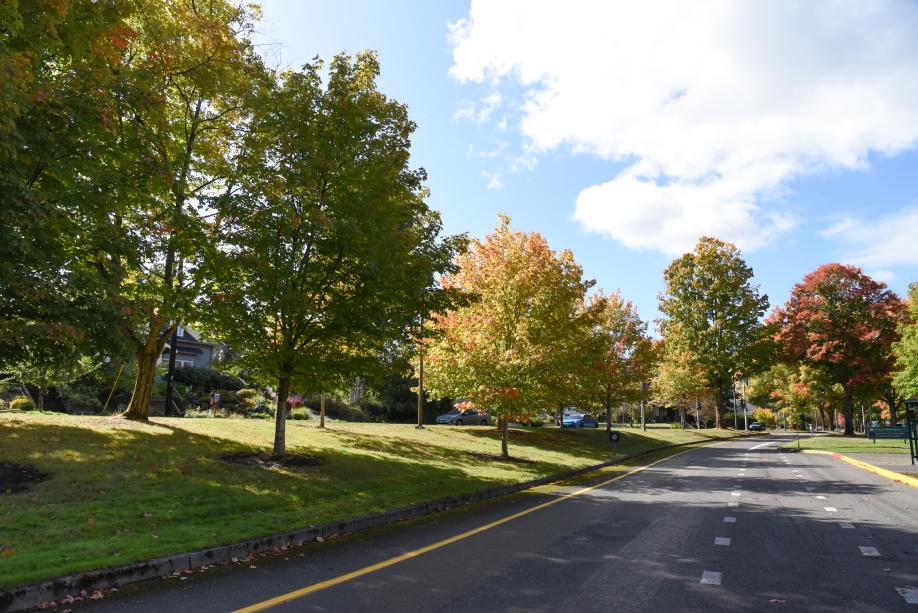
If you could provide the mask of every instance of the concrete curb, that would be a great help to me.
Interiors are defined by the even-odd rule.
[[[550,483],[567,479],[661,451],[710,442],[724,442],[748,436],[748,434],[729,438],[706,438],[695,441],[664,446],[524,482],[489,488],[469,493],[411,505],[389,511],[298,530],[195,551],[159,557],[123,566],[104,568],[66,576],[44,582],[13,588],[0,593],[0,612],[5,613],[32,609],[45,602],[61,599],[71,595],[111,589],[138,582],[213,565],[241,561],[262,554],[287,549],[330,537],[426,516],[438,512],[515,493]]]
[[[918,488],[918,478],[913,477],[900,473],[879,467],[873,465],[836,452],[832,452],[821,450],[803,450],[803,453],[819,455],[828,455],[836,459],[839,459],[847,463],[867,471],[914,488]]]

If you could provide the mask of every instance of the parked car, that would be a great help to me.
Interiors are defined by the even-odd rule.
[[[481,413],[474,409],[469,409],[461,410],[455,409],[447,413],[439,416],[435,419],[437,424],[457,425],[490,425],[490,417],[488,413]]]
[[[565,416],[562,427],[569,428],[577,427],[578,428],[598,428],[599,424],[596,419],[589,415],[584,414]]]
[[[748,429],[751,431],[765,431],[766,429],[765,425],[759,422],[753,422],[749,425]]]

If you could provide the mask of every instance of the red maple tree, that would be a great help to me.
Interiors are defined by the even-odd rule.
[[[845,436],[854,435],[854,397],[875,387],[888,377],[894,365],[891,355],[891,345],[898,337],[897,327],[907,312],[904,302],[883,283],[870,278],[857,267],[832,263],[820,266],[794,287],[789,300],[783,308],[776,309],[772,316],[781,326],[776,338],[781,344],[784,361],[804,363],[822,368],[844,391]]]

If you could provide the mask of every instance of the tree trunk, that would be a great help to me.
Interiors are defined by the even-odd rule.
[[[38,389],[38,404],[37,408],[39,411],[43,411],[44,405],[45,391],[43,387],[39,386]]]
[[[723,427],[723,413],[721,403],[721,392],[719,389],[714,396],[715,425],[718,429]]]
[[[123,415],[126,419],[142,421],[147,420],[154,383],[157,362],[162,351],[162,347],[157,340],[158,335],[152,332],[145,346],[136,353],[137,365],[137,370],[135,382],[129,406]]]
[[[888,390],[884,398],[888,406],[889,414],[890,426],[897,426],[897,418],[896,414],[897,396],[895,390]]]
[[[854,436],[854,411],[853,394],[847,389],[845,389],[845,394],[844,417],[845,422],[844,431],[844,436]]]
[[[285,426],[287,414],[287,398],[289,393],[290,375],[286,374],[279,377],[279,381],[277,397],[277,405],[275,419],[275,434],[273,450],[273,455],[280,456],[285,454]]]
[[[502,458],[509,459],[508,440],[508,420],[506,416],[499,417],[499,426],[501,430],[501,436]]]
[[[607,428],[606,426],[607,434],[607,438],[611,436],[612,426],[612,409],[611,404],[607,404],[606,406]]]
[[[562,402],[558,402],[558,424],[559,428],[563,427],[564,407]]]
[[[325,428],[326,403],[326,399],[323,393],[320,398],[320,423],[319,428]]]

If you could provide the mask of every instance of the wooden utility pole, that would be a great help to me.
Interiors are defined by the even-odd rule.
[[[423,367],[424,363],[423,358],[423,353],[419,353],[418,385],[417,419],[416,429],[423,429],[424,389],[424,380]]]
[[[325,428],[326,403],[326,398],[325,394],[320,394],[320,423],[319,428]]]

